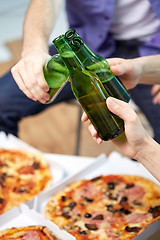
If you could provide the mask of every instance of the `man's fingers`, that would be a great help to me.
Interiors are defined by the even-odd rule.
[[[98,137],[98,134],[96,130],[92,124],[90,123],[88,127],[89,132],[91,133],[92,137]]]
[[[153,86],[151,90],[151,94],[152,96],[156,94],[160,91],[160,85],[157,84],[153,85]]]
[[[97,132],[93,125],[92,124],[91,122],[88,127],[88,129],[92,136],[95,141],[99,144],[101,144],[103,142],[101,138],[99,137]]]
[[[110,97],[108,97],[106,103],[107,101],[107,105],[110,111],[118,116],[124,120],[124,122],[130,122],[135,121],[136,115],[134,111],[129,104],[123,101]]]
[[[84,112],[82,115],[81,120],[82,122],[86,122],[88,119],[88,117],[86,113]]]
[[[34,72],[32,67],[30,66],[32,65],[27,65],[26,68],[26,73],[28,77],[28,78],[25,79],[26,84],[28,88],[32,93],[36,99],[43,103],[45,103],[47,99],[48,101],[50,97],[49,94],[44,91],[41,87],[38,81],[37,77],[39,76],[40,79],[40,75],[43,79],[43,76],[41,70],[37,76]],[[45,85],[47,85],[47,84],[44,79],[43,80]]]
[[[154,96],[153,100],[153,104],[160,104],[160,92],[159,92]]]
[[[33,95],[27,88],[21,76],[21,74],[14,70],[16,69],[12,68],[11,71],[14,79],[18,86],[21,91],[23,91],[26,96],[31,99],[35,101],[36,99]]]
[[[128,72],[128,66],[129,65],[125,64],[125,59],[117,58],[109,58],[111,59],[107,59],[108,64],[109,63],[111,71],[116,75],[118,76],[123,75],[127,70]]]
[[[126,74],[127,73],[131,72],[132,71],[131,67],[132,66],[126,63],[124,61],[123,64],[119,64],[111,66],[110,68],[114,75],[115,74],[117,76],[121,76]]]
[[[116,65],[121,63],[125,61],[124,59],[120,58],[110,58],[106,59],[110,66]]]

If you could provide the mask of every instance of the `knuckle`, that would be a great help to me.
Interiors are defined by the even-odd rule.
[[[33,96],[29,91],[25,90],[24,91],[25,95],[29,98],[32,98]]]
[[[130,116],[129,122],[132,124],[135,124],[138,120],[138,118],[136,114],[135,113],[131,115]]]
[[[37,86],[37,82],[36,79],[31,79],[33,80],[28,83],[30,87],[31,88],[35,88],[33,87]]]
[[[26,91],[26,90],[25,86],[20,84],[19,87],[20,90],[24,92]]]
[[[34,72],[36,78],[39,78],[42,72],[41,69],[35,69]]]
[[[31,90],[33,87],[32,82],[27,82],[27,84],[26,84],[28,89]]]
[[[46,84],[48,83],[43,82],[39,82],[40,87],[45,90],[47,87],[49,89],[48,85]]]
[[[11,69],[11,73],[13,74],[16,70],[16,67],[14,65]]]
[[[17,72],[17,66],[16,65],[12,67],[11,70],[12,75],[13,75],[14,77]]]
[[[24,64],[26,66],[30,64],[30,61],[28,57],[26,57],[23,59],[23,63],[21,64]]]

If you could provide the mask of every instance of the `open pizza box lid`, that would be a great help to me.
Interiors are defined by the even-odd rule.
[[[8,228],[17,227],[39,225],[46,226],[58,239],[63,240],[76,240],[75,237],[74,237],[65,231],[60,229],[59,227],[50,221],[47,220],[43,218],[44,217],[33,210],[29,209],[26,204],[21,204],[20,207],[16,207],[1,215],[0,218],[0,230],[4,230]]]
[[[83,179],[89,179],[93,178],[102,174],[106,175],[113,174],[119,174],[136,175],[141,176],[147,178],[160,185],[158,181],[139,163],[134,161],[132,161],[126,157],[122,157],[119,153],[113,151],[107,159],[104,153],[97,158],[99,160],[92,163],[92,164],[84,169],[73,175],[66,178],[58,184],[51,188],[47,191],[43,192],[36,197],[34,199],[34,204],[33,208],[34,208],[36,212],[40,213],[41,215],[45,217],[45,206],[48,201],[50,198],[52,196],[63,189],[70,184],[78,180]],[[153,235],[155,233],[160,229],[160,221],[157,221],[149,226],[145,231],[135,238],[133,239],[138,240],[145,240],[149,237]]]

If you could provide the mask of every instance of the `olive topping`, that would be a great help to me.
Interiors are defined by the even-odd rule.
[[[89,213],[86,213],[85,216],[85,218],[91,218],[93,216]]]
[[[115,183],[113,182],[109,182],[108,184],[108,188],[111,190],[113,190],[115,187]]]
[[[160,206],[157,206],[153,208],[151,206],[148,212],[151,213],[152,213],[153,218],[155,218],[159,216],[160,216]]]
[[[0,182],[4,182],[6,180],[7,174],[6,173],[2,173],[0,177]]]
[[[68,219],[71,217],[68,212],[62,212],[62,216]]]
[[[79,234],[84,235],[88,234],[85,232],[87,231],[79,231]]]
[[[0,198],[0,203],[1,205],[4,201],[4,199],[2,198]]]
[[[135,200],[134,199],[133,204],[138,206],[142,206],[144,204],[141,202],[139,202]]]
[[[121,200],[122,201],[127,201],[129,199],[125,196],[123,196]]]
[[[64,203],[66,201],[66,197],[64,196],[62,196],[61,199]]]
[[[16,192],[20,193],[24,193],[27,192],[27,189],[25,188],[21,188],[23,189],[20,189]]]
[[[86,197],[85,197],[85,200],[88,202],[93,202],[95,200],[91,199],[90,199]]]
[[[132,232],[137,233],[139,232],[141,228],[137,227],[132,227],[126,226],[125,230],[128,232]]]
[[[0,177],[0,185],[3,189],[5,186],[4,184],[7,177],[7,174],[6,173],[2,173]]]
[[[125,197],[122,197],[120,201],[120,205],[123,207],[126,207],[124,206],[128,204],[127,203],[128,198],[124,196]]]
[[[151,213],[153,212],[153,208],[151,206],[148,212]]]
[[[105,217],[101,214],[96,215],[93,219],[94,220],[103,220],[104,218]]]
[[[33,168],[35,169],[39,169],[40,167],[40,163],[38,162],[34,162],[32,165]]]
[[[77,205],[76,202],[71,202],[70,204],[69,202],[69,207],[72,208],[73,208]]]
[[[106,206],[108,211],[114,213],[118,211],[113,207],[113,206],[111,203],[110,205],[108,205]]]
[[[128,184],[126,186],[127,189],[130,188],[134,187],[135,185],[132,183]]]
[[[98,230],[98,226],[97,228],[96,224],[87,224],[86,222],[85,226],[87,229],[92,230]]]
[[[127,215],[131,213],[129,210],[122,208],[119,210],[122,214],[123,212],[126,216]]]
[[[115,200],[115,202],[118,198],[118,196],[117,195],[113,195],[111,192],[108,194],[108,198],[111,200]]]

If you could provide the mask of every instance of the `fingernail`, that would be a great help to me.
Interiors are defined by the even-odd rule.
[[[48,92],[49,88],[47,87],[43,89],[45,90],[43,91]]]
[[[40,102],[44,104],[46,101],[47,100],[41,99]]]
[[[110,104],[114,105],[115,104],[114,100],[110,97],[109,96],[108,100],[110,103]]]
[[[50,99],[50,96],[48,96],[43,99],[47,101]]]

